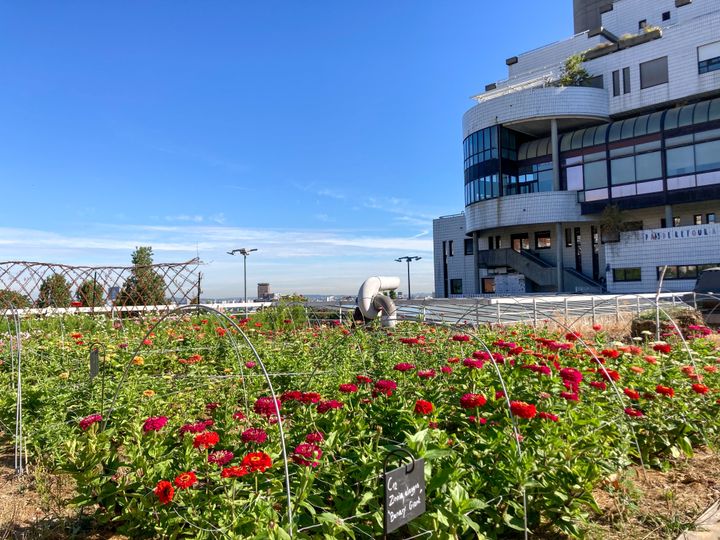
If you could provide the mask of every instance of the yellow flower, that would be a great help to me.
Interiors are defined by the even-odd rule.
[[[232,373],[232,369],[228,368],[225,368],[224,371],[226,373]]]
[[[155,391],[148,389],[149,390],[145,390],[143,393],[144,396],[150,398],[148,397],[152,397],[155,395]]]
[[[144,365],[144,360],[142,356],[135,356],[132,361],[133,364],[136,365],[140,366]]]
[[[69,372],[63,372],[59,374],[59,378],[63,380],[67,380],[69,377]]]

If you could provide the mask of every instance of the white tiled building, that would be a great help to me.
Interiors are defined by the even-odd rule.
[[[704,267],[720,265],[720,231],[714,221],[720,213],[720,0],[574,0],[576,36],[508,59],[509,79],[487,85],[485,92],[474,97],[477,104],[463,115],[465,212],[440,218],[434,221],[435,283],[436,296],[562,291],[648,292],[656,290],[662,268],[666,266],[663,290],[688,290]],[[561,81],[567,59],[579,54],[587,74]]]

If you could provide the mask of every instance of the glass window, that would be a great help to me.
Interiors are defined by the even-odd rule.
[[[583,166],[575,166],[566,168],[566,183],[568,191],[578,191],[583,189]]]
[[[678,108],[668,110],[665,116],[664,127],[665,130],[674,129],[678,127],[677,125],[679,110]]]
[[[620,74],[619,70],[616,70],[612,72],[612,82],[613,96],[616,97],[620,95],[620,78],[619,74]]]
[[[454,240],[450,240],[449,242],[448,240],[448,256],[454,256],[453,241]]]
[[[640,64],[640,74],[641,90],[662,84],[668,83],[668,58],[667,56],[646,62]]]
[[[680,227],[681,225],[681,218],[679,217],[673,217],[673,227]]]
[[[609,131],[608,142],[612,142],[620,140],[620,135],[623,122],[619,121],[617,122],[613,122],[610,126]]]
[[[543,249],[547,249],[551,248],[551,238],[550,231],[541,231],[535,233],[535,249],[539,250]]]
[[[640,153],[652,150],[661,148],[661,141],[652,141],[648,143],[639,144],[635,146],[636,153]]]
[[[666,147],[683,146],[682,145],[692,144],[693,140],[693,134],[685,135],[675,137],[667,138],[665,142]]]
[[[635,156],[635,163],[636,177],[637,181],[649,180],[663,177],[662,176],[662,171],[661,152],[653,152]]]
[[[572,231],[571,228],[565,228],[565,247],[572,247],[573,243],[572,235]]]
[[[623,94],[627,94],[631,92],[630,69],[629,67],[625,67],[624,69],[623,67]]]
[[[708,121],[716,120],[720,119],[720,98],[712,100],[709,108],[708,117]]]
[[[582,148],[582,143],[583,137],[585,130],[579,130],[574,132],[572,138],[571,149],[578,149]]]
[[[619,268],[613,269],[613,281],[617,282],[632,281],[641,281],[641,268]]]
[[[694,139],[696,143],[701,141],[713,139],[720,138],[720,129],[715,129],[711,130],[700,132],[694,134]]]
[[[714,224],[716,221],[715,213],[709,213],[707,214],[706,215],[706,223],[709,224]]]
[[[693,146],[684,146],[686,147],[673,148],[666,150],[667,172],[668,177],[693,173],[695,170]]]
[[[720,41],[698,47],[698,67],[699,75],[720,69]]]
[[[635,118],[629,118],[631,119],[624,120],[621,132],[621,139],[625,139],[633,137],[634,129]]]
[[[583,155],[583,160],[586,164],[590,162],[595,161],[606,158],[606,152],[604,151],[600,151],[602,152],[597,152]]]
[[[658,112],[650,115],[648,122],[647,133],[656,133],[660,131],[661,127],[661,123],[663,112]]]
[[[692,125],[693,121],[693,117],[695,105],[689,105],[681,108],[680,111],[678,121],[678,127],[683,127]]]
[[[596,161],[598,162],[587,163],[583,166],[584,172],[584,186],[586,190],[593,189],[602,188],[607,186],[607,167],[606,160]]]
[[[702,214],[697,214],[693,216],[693,219],[694,225],[700,225],[703,223],[702,220]]]
[[[616,185],[628,183],[635,181],[635,160],[633,156],[611,160],[611,181],[612,185]]]
[[[647,123],[650,115],[645,115],[637,118],[635,123],[634,130],[634,136],[637,137],[642,136],[647,134]]]
[[[468,239],[464,239],[464,254],[467,255],[472,255],[474,254],[473,245],[473,239],[471,238],[466,238]]]
[[[451,279],[450,282],[450,289],[451,289],[450,293],[454,295],[462,295],[463,293],[462,283],[462,279]]]
[[[720,169],[720,140],[703,143],[695,145],[695,157],[696,171],[701,172],[718,169]]]
[[[598,126],[595,133],[594,144],[595,145],[605,144],[606,135],[608,128],[608,124],[603,124],[605,125]]]
[[[695,108],[693,120],[693,123],[696,124],[707,122],[708,118],[708,114],[710,103],[709,101],[703,101],[705,102],[698,103]]]
[[[589,147],[594,145],[594,139],[596,128],[594,127],[592,128],[588,128],[585,132],[583,139],[583,144],[582,142],[583,147]]]
[[[572,137],[572,133],[563,134],[560,143],[560,151],[562,152],[570,150],[571,143]]]

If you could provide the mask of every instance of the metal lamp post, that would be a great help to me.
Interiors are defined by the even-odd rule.
[[[246,319],[248,315],[247,300],[247,281],[246,264],[247,258],[251,253],[258,250],[255,248],[249,249],[243,248],[238,249],[234,249],[226,253],[232,255],[239,254],[243,256],[244,290],[245,314]]]
[[[411,298],[410,271],[410,262],[415,261],[421,260],[423,257],[415,256],[406,256],[395,259],[396,262],[406,262],[407,264],[408,291],[408,300],[412,299]]]

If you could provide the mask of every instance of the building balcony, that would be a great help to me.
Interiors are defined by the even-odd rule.
[[[559,130],[563,131],[586,126],[595,122],[609,122],[609,99],[607,90],[601,88],[585,87],[569,87],[541,86],[529,88],[522,86],[515,88],[510,86],[485,93],[477,97],[479,104],[467,111],[463,117],[464,138],[476,131],[493,125],[500,124],[536,137],[547,135],[550,131],[548,119],[557,119]]]
[[[555,191],[506,196],[474,203],[465,208],[465,229],[468,234],[473,232],[506,227],[561,222],[571,222],[588,221],[587,217],[581,215],[581,207],[577,200],[577,191]]]

